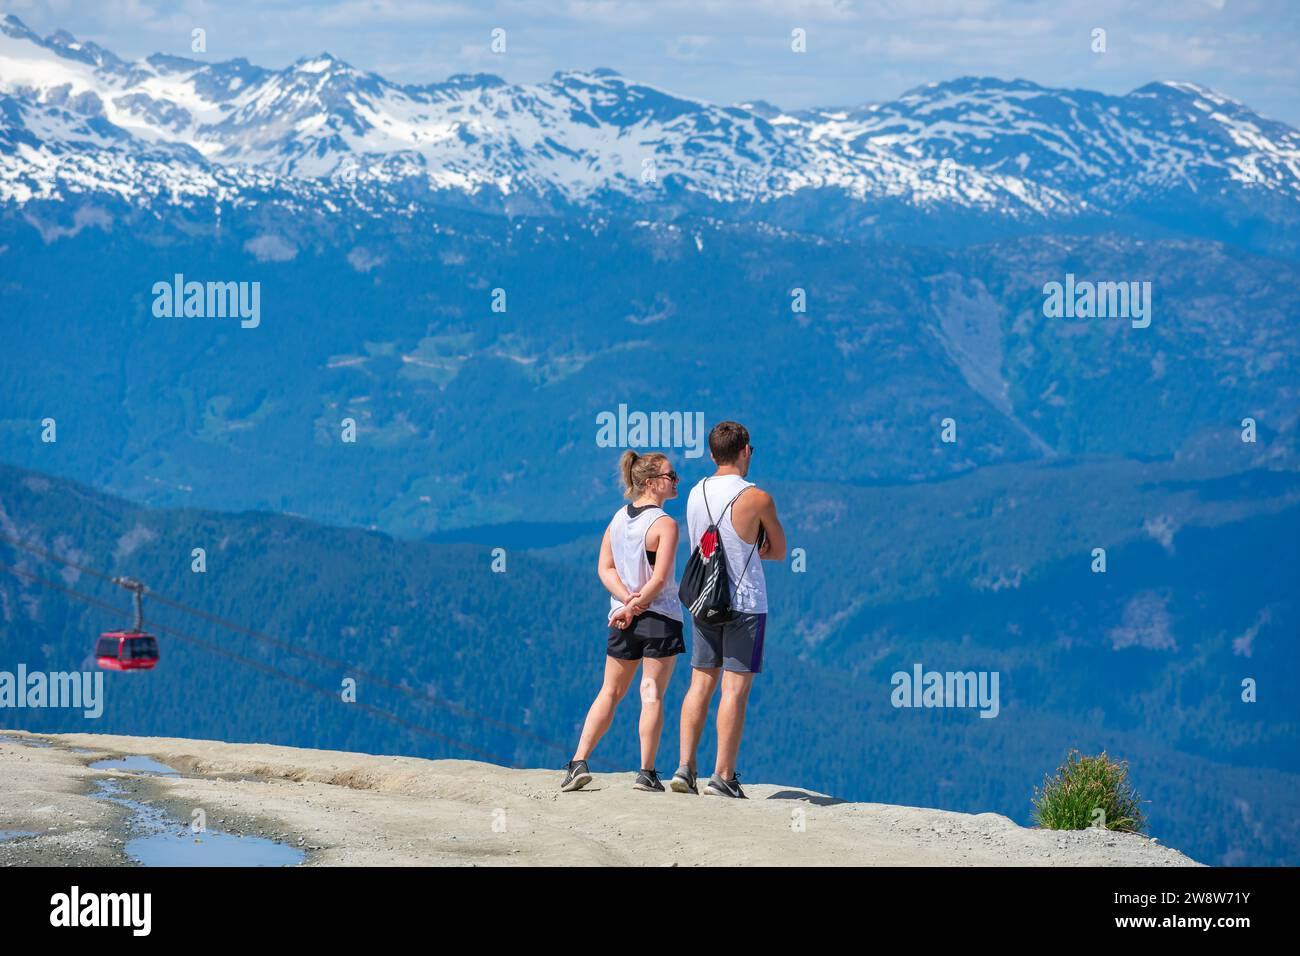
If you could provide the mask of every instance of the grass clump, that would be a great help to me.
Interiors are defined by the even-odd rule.
[[[1148,823],[1140,805],[1141,800],[1128,781],[1128,765],[1126,761],[1112,761],[1104,751],[1098,756],[1084,756],[1077,750],[1071,750],[1064,764],[1058,768],[1055,777],[1045,776],[1042,789],[1035,788],[1033,800],[1035,822],[1044,829],[1084,829],[1095,826],[1122,832],[1144,833]]]

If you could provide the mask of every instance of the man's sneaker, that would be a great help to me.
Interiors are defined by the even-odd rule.
[[[664,785],[660,782],[656,769],[642,769],[639,772],[633,785],[635,789],[653,792],[664,792]]]
[[[710,777],[706,787],[706,793],[732,798],[747,799],[739,783],[738,775],[734,775],[730,780],[725,780],[716,773]]]
[[[586,760],[573,760],[566,765],[566,775],[560,789],[565,792],[576,791],[590,783],[592,779]]]
[[[699,793],[696,773],[686,764],[677,769],[670,782],[670,786],[673,791],[679,793],[690,793],[698,795]]]

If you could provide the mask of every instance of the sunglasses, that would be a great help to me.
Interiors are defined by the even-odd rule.
[[[653,478],[667,478],[673,482],[679,482],[679,475],[674,471],[670,470],[669,472],[653,476]]]

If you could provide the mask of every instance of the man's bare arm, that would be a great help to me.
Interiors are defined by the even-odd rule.
[[[759,557],[764,560],[782,560],[786,557],[787,542],[785,533],[777,514],[774,500],[771,495],[760,489],[756,488],[745,496],[752,499],[748,504],[755,512],[760,526],[767,538],[759,549]]]

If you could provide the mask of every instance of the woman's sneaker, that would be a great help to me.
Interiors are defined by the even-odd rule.
[[[635,789],[652,792],[664,792],[664,787],[659,779],[656,769],[646,769],[642,768],[639,772],[633,785]]]
[[[687,765],[683,765],[677,769],[670,782],[670,786],[673,791],[679,793],[691,793],[699,796],[697,774]]]
[[[739,785],[738,775],[734,775],[730,780],[725,780],[716,773],[710,777],[706,787],[706,793],[738,799],[748,799]]]
[[[563,792],[577,791],[593,780],[586,760],[573,760],[566,765],[566,775],[561,786]]]

